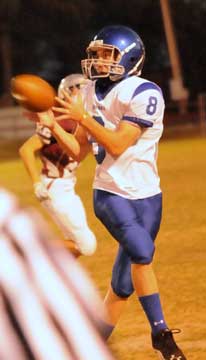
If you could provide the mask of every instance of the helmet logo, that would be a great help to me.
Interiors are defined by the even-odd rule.
[[[136,43],[134,42],[131,44],[122,51],[121,50],[121,55],[125,55],[123,54],[127,53],[136,46]]]

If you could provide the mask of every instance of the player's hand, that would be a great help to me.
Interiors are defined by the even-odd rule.
[[[80,123],[82,123],[81,122],[86,111],[83,104],[82,98],[80,92],[75,99],[68,95],[67,91],[63,91],[64,99],[64,100],[58,97],[55,98],[56,102],[60,105],[60,107],[54,106],[56,107],[52,107],[52,109],[55,113],[55,119],[58,121],[64,119],[71,119]]]
[[[45,185],[41,182],[36,182],[38,183],[34,183],[33,188],[34,186],[34,193],[37,198],[37,199],[41,201],[46,200],[50,198],[48,191]]]
[[[46,127],[47,127],[52,130],[54,128],[56,121],[54,114],[52,110],[47,110],[49,111],[37,113],[39,121],[40,124]]]

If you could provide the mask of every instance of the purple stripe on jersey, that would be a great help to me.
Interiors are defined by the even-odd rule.
[[[159,86],[158,86],[154,83],[150,82],[146,82],[144,83],[143,83],[136,88],[132,96],[132,99],[136,96],[143,92],[143,91],[150,90],[156,90],[161,93],[162,96],[162,91]]]
[[[134,117],[127,116],[123,116],[122,120],[124,120],[137,124],[142,127],[151,127],[153,126],[153,122],[146,120]]]

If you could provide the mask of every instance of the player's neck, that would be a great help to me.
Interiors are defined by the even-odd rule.
[[[109,79],[109,77],[105,78],[101,78],[96,81],[95,87],[95,91],[97,96],[99,100],[101,100],[109,93],[111,89],[119,83],[119,81],[115,82]]]

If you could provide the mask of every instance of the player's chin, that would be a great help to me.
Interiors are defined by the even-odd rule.
[[[100,75],[104,75],[108,74],[109,68],[108,66],[95,66],[95,71]]]

